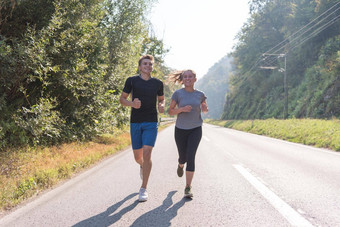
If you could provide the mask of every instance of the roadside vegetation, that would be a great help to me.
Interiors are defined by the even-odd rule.
[[[205,87],[211,86],[216,87],[213,83],[220,84],[228,77],[228,94],[215,94],[207,99],[208,105],[220,96],[226,97],[221,118],[225,120],[232,119],[304,118],[323,119],[329,119],[333,117],[340,118],[340,103],[339,92],[340,70],[340,20],[335,18],[340,5],[339,0],[313,0],[307,1],[299,0],[295,1],[291,0],[282,1],[274,0],[251,0],[250,5],[250,18],[243,26],[237,37],[237,42],[230,56],[233,60],[233,71],[226,75],[220,73],[220,81],[204,81]],[[286,86],[283,79],[286,78]]]
[[[317,147],[330,149],[336,151],[340,151],[340,120],[336,119],[329,120],[313,119],[293,119],[281,120],[277,119],[255,120],[214,120],[208,119],[204,122],[238,130],[285,140],[293,142]]]
[[[91,166],[101,160],[127,147],[130,143],[130,137],[127,129],[118,131],[115,135],[106,134],[99,136],[90,142],[74,142],[58,146],[44,147],[29,147],[10,150],[6,152],[0,152],[0,211],[7,210],[12,208],[26,199],[35,195],[44,190],[48,189],[66,179],[70,178],[81,171]]]
[[[169,69],[163,64],[163,59],[168,50],[164,47],[163,42],[154,36],[148,19],[148,15],[155,1],[151,0],[67,0],[63,1],[55,0],[5,0],[0,2],[0,146],[0,152],[6,152],[9,147],[34,146],[48,146],[79,141],[89,141],[101,134],[111,134],[118,129],[127,124],[129,117],[129,108],[120,108],[119,99],[126,78],[137,74],[138,61],[141,55],[150,54],[155,57],[155,62],[153,76],[164,81]],[[171,94],[171,88],[165,84],[165,95]]]
[[[77,142],[67,143],[57,146],[44,147],[42,146],[10,149],[5,152],[0,152],[0,212],[13,208],[27,199],[36,195],[47,189],[51,188],[65,180],[69,179],[79,173],[114,154],[127,148],[130,144],[130,136],[128,126],[124,126],[121,130],[117,130],[114,134],[103,134],[88,142]],[[160,124],[159,131],[171,125],[172,121],[166,121]]]

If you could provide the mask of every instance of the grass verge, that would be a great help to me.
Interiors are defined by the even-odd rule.
[[[69,178],[83,170],[90,167],[101,160],[117,152],[126,148],[131,144],[129,130],[127,127],[126,129],[118,131],[113,135],[109,134],[100,135],[91,142],[63,144],[59,146],[47,147],[40,147],[34,148],[28,147],[17,150],[11,149],[4,152],[0,152],[0,212],[11,209],[27,199],[35,195],[44,190],[48,189],[64,180]],[[159,126],[159,131],[169,126],[171,122],[167,122]]]
[[[336,119],[329,120],[311,119],[293,119],[281,120],[277,119],[255,120],[209,120],[209,119],[204,122],[238,130],[271,137],[312,146],[330,149],[336,151],[340,151],[340,120]]]
[[[44,190],[53,186],[98,162],[98,161],[123,149],[130,145],[130,136],[127,130],[122,130],[113,135],[102,135],[96,138],[94,141],[82,143],[73,143],[50,147],[24,148],[17,150],[12,149],[5,152],[0,152],[0,211],[8,210],[14,207],[26,199],[35,195]]]

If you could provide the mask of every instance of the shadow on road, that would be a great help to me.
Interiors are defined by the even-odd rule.
[[[110,207],[104,212],[92,217],[82,221],[72,226],[74,227],[78,227],[99,226],[109,226],[113,224],[119,220],[123,215],[127,213],[133,209],[137,206],[139,202],[137,200],[133,203],[127,207],[126,207],[119,212],[113,215],[112,214],[125,202],[135,197],[139,193],[134,193],[124,198],[124,199]]]
[[[172,198],[177,191],[172,191],[168,193],[167,198],[163,201],[162,205],[148,212],[137,218],[131,226],[139,227],[142,226],[162,226],[162,227],[171,225],[170,221],[177,216],[178,210],[187,202],[192,200],[190,199],[182,198],[181,200],[172,206],[173,203]],[[139,204],[138,199],[130,205],[124,208],[117,213],[113,214],[115,211],[127,201],[138,195],[138,193],[134,193],[129,195],[119,202],[110,207],[104,212],[77,223],[72,227],[77,227],[100,226],[100,227],[107,226],[111,226],[122,218],[124,214],[125,214],[132,210]]]
[[[169,192],[166,199],[164,200],[162,205],[144,214],[138,218],[136,220],[131,226],[137,227],[144,226],[149,226],[147,227],[153,226],[162,227],[171,226],[170,222],[173,218],[177,216],[178,209],[179,210],[186,202],[191,201],[191,199],[183,198],[178,202],[172,206],[171,206],[173,203],[172,199],[173,195],[178,191],[173,191]]]

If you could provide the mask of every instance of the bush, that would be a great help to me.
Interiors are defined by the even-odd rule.
[[[59,111],[53,110],[56,106],[55,100],[50,100],[45,98],[41,98],[39,103],[33,106],[30,109],[23,107],[19,114],[22,116],[18,116],[16,119],[17,124],[21,127],[26,130],[30,137],[34,145],[43,144],[49,144],[58,142],[60,138],[61,129],[64,122],[60,117]]]

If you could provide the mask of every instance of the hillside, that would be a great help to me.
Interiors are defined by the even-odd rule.
[[[231,55],[234,59],[236,69],[229,81],[229,90],[224,107],[222,119],[256,119],[279,118],[340,118],[340,2],[336,0],[324,1],[315,0],[311,1],[295,0],[279,1],[275,0],[267,1],[250,1],[251,18],[244,25],[237,37],[238,41]]]
[[[232,69],[232,58],[225,56],[221,60],[211,67],[206,75],[202,78],[198,80],[195,86],[197,89],[202,91],[206,94],[207,98],[207,103],[209,107],[209,112],[205,115],[202,116],[205,118],[216,119],[220,119],[223,110],[223,106],[225,101],[225,96],[228,90],[228,82],[229,74]]]

